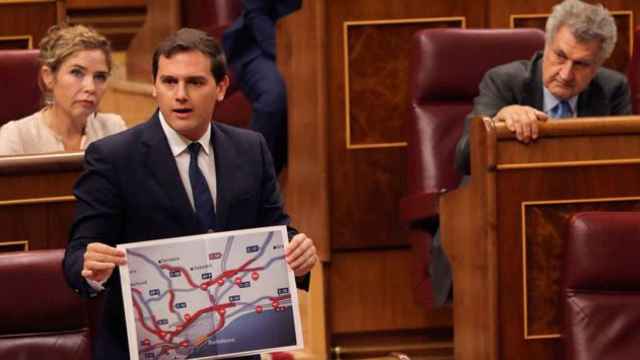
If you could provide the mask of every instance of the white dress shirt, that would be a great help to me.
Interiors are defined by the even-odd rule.
[[[159,113],[160,123],[166,136],[177,166],[180,177],[192,207],[195,210],[193,194],[189,178],[189,171],[190,155],[187,148],[192,141],[187,139],[174,130],[166,121],[160,111]],[[206,132],[201,138],[196,141],[201,144],[203,151],[199,151],[198,160],[198,165],[207,182],[214,204],[214,210],[216,206],[217,185],[215,166],[215,160],[211,138],[211,125],[209,125]]]

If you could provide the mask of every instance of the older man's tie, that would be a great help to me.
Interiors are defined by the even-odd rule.
[[[551,110],[551,117],[556,118],[566,118],[573,117],[573,112],[569,103],[569,102],[562,100],[564,101],[561,101],[557,104]]]
[[[216,217],[213,200],[208,184],[198,165],[198,157],[201,147],[200,143],[194,142],[187,147],[190,153],[189,174],[189,178],[192,190],[195,210],[195,212],[201,224],[209,230],[215,230]]]

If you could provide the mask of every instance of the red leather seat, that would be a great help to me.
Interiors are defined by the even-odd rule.
[[[438,225],[438,201],[440,193],[457,188],[461,178],[454,168],[454,157],[456,144],[461,135],[465,116],[471,111],[473,99],[478,95],[478,85],[487,70],[495,66],[517,60],[531,58],[535,51],[544,49],[544,33],[535,29],[429,29],[417,32],[413,40],[410,70],[410,103],[407,133],[408,142],[407,195],[400,202],[401,217],[410,226],[410,241],[417,260],[416,299],[427,306],[431,306],[431,286],[427,271],[430,260],[429,254],[432,236]]]
[[[86,303],[67,286],[62,273],[63,249],[8,253],[0,254],[0,279],[3,289],[0,301],[0,359],[42,360],[91,359],[90,335]]]
[[[640,358],[640,268],[639,264],[640,244],[640,212],[594,212],[577,214],[570,221],[568,238],[566,244],[564,270],[564,286],[565,324],[564,337],[567,359],[576,360],[625,360]]]
[[[631,59],[629,65],[627,74],[632,98],[632,108],[634,114],[640,114],[640,27],[637,27],[635,31],[634,42],[634,47]]]
[[[35,112],[42,107],[41,98],[41,92],[37,83],[39,69],[38,50],[0,50],[0,94],[3,104],[0,108],[0,126],[11,120],[16,120],[31,114]]]

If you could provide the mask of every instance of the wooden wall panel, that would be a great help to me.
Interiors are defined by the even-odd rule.
[[[327,1],[327,52],[329,107],[329,141],[331,201],[331,244],[333,249],[407,246],[407,234],[399,220],[396,211],[399,199],[405,193],[406,153],[404,147],[348,149],[346,145],[347,141],[345,88],[344,39],[342,30],[345,22],[360,21],[385,21],[403,19],[422,19],[446,17],[465,17],[467,26],[478,27],[484,24],[483,8],[477,6],[477,2],[467,0],[432,2],[426,7],[422,1],[386,2],[367,0],[344,1]],[[389,127],[382,124],[393,124],[391,140],[400,139],[408,104],[403,108],[387,109],[373,96],[368,99],[369,114],[375,112],[387,114],[389,118],[362,122],[360,134],[361,140],[374,142],[386,140]],[[394,52],[391,48],[385,56],[378,53],[364,53],[358,56],[370,57],[368,63],[386,71],[398,68],[408,63],[408,55],[402,49],[411,39],[408,32],[403,39],[395,39],[395,44],[401,44]],[[378,88],[370,91],[381,91],[401,99],[407,88],[407,79],[394,71],[386,73],[387,82],[366,83],[350,81],[351,87],[356,89],[374,86]],[[400,104],[402,100],[393,102]]]
[[[93,9],[116,8],[139,7],[145,7],[145,0],[79,0],[66,0],[66,4],[68,9]]]
[[[576,200],[529,202],[523,204],[523,253],[524,287],[523,291],[525,303],[525,338],[532,339],[559,338],[562,331],[562,311],[563,307],[561,291],[565,242],[567,238],[566,230],[573,214],[586,211],[632,211],[636,212],[640,210],[640,199],[627,199],[620,201],[614,201],[610,199],[583,201]]]
[[[527,231],[521,227],[527,223],[520,211],[509,215],[499,216],[501,224],[496,231],[500,243],[498,254],[498,276],[500,283],[498,299],[509,299],[501,303],[498,318],[502,319],[499,326],[500,342],[500,353],[506,355],[500,359],[511,359],[508,354],[522,354],[521,360],[546,359],[562,359],[562,342],[557,333],[559,317],[557,313],[548,309],[560,300],[552,298],[559,293],[559,275],[554,270],[559,264],[549,266],[541,262],[527,262],[527,268],[535,274],[547,273],[538,277],[529,286],[543,288],[525,302],[524,270],[523,235],[528,238]],[[555,254],[552,260],[558,261],[559,244],[553,240],[557,235],[549,234],[553,226],[567,222],[574,210],[605,209],[638,209],[637,186],[633,183],[620,179],[638,179],[640,172],[637,166],[606,166],[557,168],[552,171],[545,169],[514,170],[500,173],[496,185],[498,190],[496,203],[502,204],[501,208],[520,209],[529,202],[547,201],[546,226],[542,226],[536,235],[543,234],[551,243],[544,244],[553,248],[544,250]],[[534,305],[528,318],[524,304]],[[525,328],[533,332],[526,339]],[[603,205],[603,200],[611,203]],[[556,213],[549,216],[552,210]]]
[[[126,50],[132,39],[142,26],[145,20],[146,10],[145,0],[111,0],[107,1],[95,0],[67,0],[67,20],[69,24],[81,24],[93,27],[109,39],[114,50]]]
[[[345,124],[347,149],[382,147],[405,146],[404,117],[397,115],[404,114],[410,100],[407,83],[409,76],[409,60],[413,36],[417,31],[427,28],[442,28],[446,27],[465,28],[465,18],[463,17],[344,22],[345,74],[346,97]]]
[[[535,1],[527,0],[488,0],[488,5],[487,9],[492,9],[486,13],[488,17],[487,27],[496,28],[508,28],[510,25],[510,16],[513,14],[547,14],[551,12],[553,6],[560,2],[557,0],[539,0]],[[634,24],[639,24],[640,16],[640,2],[633,0],[586,0],[586,2],[593,4],[602,3],[609,11],[632,11],[634,16]]]
[[[370,331],[388,331],[449,326],[451,319],[449,310],[444,308],[436,312],[429,312],[423,307],[411,301],[413,288],[410,274],[413,270],[410,250],[392,250],[390,251],[363,251],[334,254],[330,268],[330,291],[329,307],[331,311],[330,323],[334,334]]]
[[[0,157],[0,230],[0,252],[10,250],[12,247],[3,247],[2,243],[21,241],[26,242],[29,250],[58,248],[64,248],[68,241],[69,230],[75,213],[75,199],[72,193],[73,185],[82,171],[83,153],[64,153],[66,154],[38,155],[15,157]]]
[[[37,47],[40,41],[50,26],[58,24],[62,17],[63,9],[61,1],[51,0],[44,0],[40,1],[12,1],[0,2],[0,44],[5,37],[9,41],[4,48],[11,46],[17,38],[31,37],[31,44],[33,48]],[[24,41],[20,41],[15,45],[19,48],[24,48]]]

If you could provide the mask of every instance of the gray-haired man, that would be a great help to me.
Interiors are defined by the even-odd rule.
[[[601,67],[604,61],[611,55],[617,39],[617,32],[614,20],[602,5],[591,5],[578,0],[566,0],[554,7],[546,25],[546,36],[544,52],[535,54],[531,60],[518,61],[496,67],[488,71],[479,85],[479,95],[474,101],[473,111],[465,118],[465,129],[456,149],[456,166],[460,172],[466,175],[470,174],[469,135],[470,121],[477,116],[489,116],[498,121],[504,121],[510,130],[514,131],[518,140],[528,143],[538,138],[538,123],[551,118],[620,115],[631,114],[631,108],[629,88],[624,75]],[[437,232],[432,244],[431,272],[435,303],[442,304],[451,298],[452,279],[449,262],[441,246]]]
[[[618,38],[614,19],[602,5],[591,5],[578,0],[566,0],[554,7],[546,25],[546,40],[544,52],[535,54],[530,61],[518,61],[496,67],[487,72],[479,86],[479,95],[474,101],[474,108],[465,121],[465,132],[458,144],[456,155],[456,166],[462,173],[469,174],[469,124],[472,118],[479,115],[492,117],[496,120],[505,122],[521,142],[527,143],[538,138],[538,123],[549,118],[621,115],[631,114],[630,94],[626,79],[622,74],[600,67],[611,54]]]

